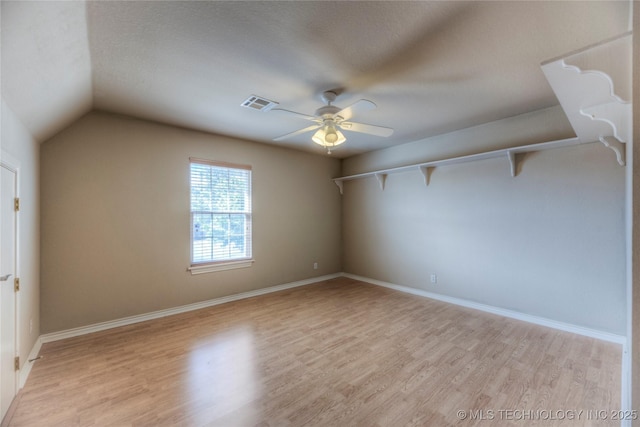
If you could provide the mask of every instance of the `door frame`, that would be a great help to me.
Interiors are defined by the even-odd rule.
[[[3,167],[15,174],[15,197],[20,198],[20,163],[15,157],[0,148],[0,167]],[[20,357],[20,315],[19,311],[20,305],[20,292],[14,292],[14,357]],[[15,278],[20,278],[20,236],[19,229],[20,219],[19,210],[14,215],[14,228],[15,232],[14,251],[15,258],[14,259],[15,267],[14,265]],[[15,379],[14,399],[20,389],[20,369],[14,371]],[[25,361],[21,361],[21,367]]]

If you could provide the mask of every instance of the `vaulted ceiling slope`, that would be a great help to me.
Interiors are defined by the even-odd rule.
[[[2,1],[2,97],[38,140],[44,141],[93,108],[194,129],[317,152],[324,151],[311,142],[310,133],[274,143],[273,138],[307,126],[308,121],[273,111],[261,112],[239,106],[252,93],[280,103],[279,107],[311,115],[323,103],[319,95],[325,90],[336,89],[341,92],[335,104],[342,107],[363,98],[373,101],[378,107],[353,118],[357,121],[394,128],[393,136],[385,138],[346,132],[347,141],[334,155],[341,157],[409,142],[558,104],[541,70],[539,63],[630,30],[630,1],[416,2],[381,1],[365,2],[322,1],[318,2],[216,2],[169,1],[159,2],[60,1],[26,2]]]
[[[28,2],[2,1],[0,5],[1,15],[1,81],[2,97],[36,139],[43,142],[93,108],[91,77],[91,69],[85,4],[81,2]]]

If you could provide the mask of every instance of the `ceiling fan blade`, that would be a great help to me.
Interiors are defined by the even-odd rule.
[[[322,126],[320,125],[322,124],[315,124],[310,126],[290,133],[277,137],[272,140],[277,141],[278,141],[286,139],[297,135],[317,129]]]
[[[275,108],[270,110],[271,111],[281,112],[296,116],[300,118],[301,118],[312,121],[318,121],[318,117],[312,116],[305,114],[296,112],[289,110],[279,108]]]
[[[336,113],[335,115],[341,117],[345,120],[347,120],[355,114],[375,109],[377,105],[371,101],[364,99],[360,99],[354,103],[344,108]]]
[[[390,128],[360,123],[352,122],[341,122],[338,126],[345,130],[373,135],[383,137],[387,137],[393,134],[394,129]]]

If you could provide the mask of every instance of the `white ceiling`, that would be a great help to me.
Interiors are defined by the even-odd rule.
[[[279,102],[281,108],[312,114],[322,103],[320,92],[330,89],[342,90],[335,104],[343,107],[363,97],[376,103],[378,108],[355,117],[355,121],[395,128],[395,133],[388,139],[345,132],[348,141],[332,154],[341,157],[397,145],[558,104],[541,70],[539,63],[630,30],[630,1],[415,2],[383,1],[218,2],[166,1],[24,2],[2,1],[2,97],[39,141],[46,140],[91,109],[109,111],[195,129],[322,153],[322,149],[311,142],[311,133],[275,143],[273,138],[310,125],[304,120],[274,112],[259,112],[239,106],[252,93]]]

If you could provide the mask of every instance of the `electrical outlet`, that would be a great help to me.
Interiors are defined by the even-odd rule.
[[[314,270],[317,270],[318,268],[318,263],[316,262],[314,262],[313,267]]]
[[[435,274],[431,274],[430,279],[430,280],[432,284],[436,284],[437,282],[437,275]]]

